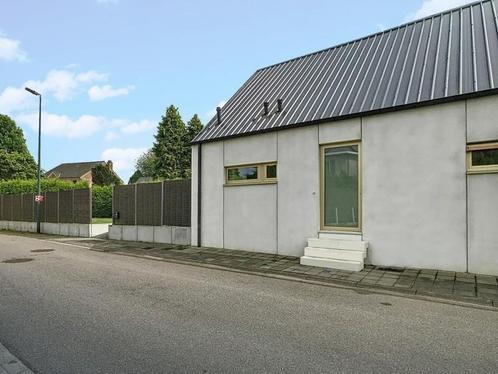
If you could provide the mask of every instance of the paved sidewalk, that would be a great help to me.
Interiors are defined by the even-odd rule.
[[[154,259],[172,260],[190,263],[215,265],[226,268],[258,273],[273,274],[303,279],[363,288],[374,288],[415,295],[422,295],[487,305],[498,307],[498,280],[497,276],[476,275],[476,274],[424,269],[390,268],[374,266],[367,266],[359,273],[300,265],[297,257],[275,255],[234,250],[133,242],[114,241],[110,240],[63,238],[50,238],[59,242],[82,246],[95,250],[136,256]]]
[[[32,374],[34,373],[23,364],[14,356],[0,343],[0,374]]]

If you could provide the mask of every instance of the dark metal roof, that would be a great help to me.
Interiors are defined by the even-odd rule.
[[[396,109],[406,106],[459,98],[496,89],[498,82],[498,25],[496,0],[486,0],[451,10],[354,41],[257,70],[222,108],[222,123],[218,125],[215,116],[195,139],[194,143],[267,131],[327,120],[334,120],[362,114]],[[266,100],[270,103],[270,113],[267,117],[263,115],[263,104]],[[277,99],[283,99],[283,112],[277,113]]]

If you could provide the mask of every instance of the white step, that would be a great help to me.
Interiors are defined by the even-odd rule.
[[[357,272],[362,270],[364,266],[363,261],[350,261],[334,259],[330,259],[304,256],[300,258],[300,263],[303,265],[313,266],[316,267],[329,268],[342,270],[353,271]]]
[[[368,243],[363,241],[338,240],[335,239],[311,238],[308,241],[308,246],[316,248],[325,248],[343,250],[353,250],[365,252],[368,246]]]
[[[322,258],[344,260],[359,261],[363,261],[365,257],[365,252],[361,251],[351,250],[333,249],[323,248],[310,247],[306,247],[304,251],[304,255],[308,257],[317,257]]]
[[[326,231],[321,231],[318,233],[318,237],[322,239],[331,239],[344,240],[357,241],[361,241],[362,239],[362,233],[341,233]]]

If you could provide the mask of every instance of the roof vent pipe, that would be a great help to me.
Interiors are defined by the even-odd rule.
[[[219,107],[216,108],[217,116],[217,125],[220,125],[222,121],[221,108]]]
[[[277,112],[282,112],[283,110],[283,99],[277,99]]]
[[[265,101],[263,104],[264,111],[264,115],[267,116],[269,113],[269,102]]]

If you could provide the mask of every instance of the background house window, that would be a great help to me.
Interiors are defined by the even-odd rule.
[[[277,171],[277,164],[273,162],[271,163],[267,163],[251,165],[230,166],[225,168],[225,183],[228,185],[259,184],[272,183],[276,183]]]
[[[471,144],[467,146],[467,166],[468,172],[472,174],[479,173],[498,173],[498,142],[486,142],[488,143]]]

